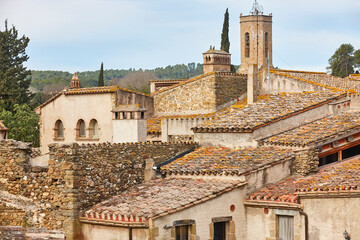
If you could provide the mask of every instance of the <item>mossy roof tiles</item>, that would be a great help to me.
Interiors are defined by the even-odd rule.
[[[360,191],[360,157],[358,156],[349,160],[329,165],[320,169],[319,172],[313,175],[305,177],[301,176],[291,176],[276,184],[271,184],[264,188],[248,195],[250,200],[261,200],[285,202],[289,202],[296,203],[297,199],[297,195],[301,194],[328,193],[335,193],[355,191]]]
[[[338,92],[326,91],[328,92],[313,92],[291,93],[282,93],[274,95],[266,96],[254,103],[246,106],[240,105],[240,107],[232,106],[232,110],[230,112],[220,113],[216,114],[212,119],[201,124],[192,129],[196,132],[250,132],[264,125],[295,115],[326,103],[345,95]]]
[[[345,134],[349,132],[356,131],[360,131],[360,112],[345,112],[340,115],[328,117],[311,122],[298,127],[270,137],[262,140],[260,144],[265,143],[272,145],[295,146],[303,146],[321,142],[327,141],[340,135]]]
[[[290,149],[269,147],[248,148],[242,149],[233,149],[222,147],[200,147],[194,151],[162,167],[161,168],[161,172],[169,174],[198,174],[221,175],[241,175],[275,163],[288,160],[294,157],[294,153]]]
[[[128,189],[121,193],[120,195],[113,197],[94,206],[89,210],[84,213],[85,217],[94,216],[93,213],[102,214],[102,213],[119,215],[127,217],[130,216],[134,216],[147,219],[169,214],[216,197],[226,192],[244,185],[245,182],[237,181],[208,180],[184,178],[172,178],[168,179],[158,179],[143,183]]]

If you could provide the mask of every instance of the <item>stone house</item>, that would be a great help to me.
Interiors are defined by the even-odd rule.
[[[151,97],[145,94],[114,86],[83,88],[79,88],[79,80],[75,72],[71,84],[72,88],[65,89],[38,107],[36,111],[40,116],[40,146],[42,154],[47,153],[49,144],[54,143],[73,143],[71,142],[86,143],[109,142],[111,143],[132,142],[146,141],[146,119],[153,115],[153,101]]]

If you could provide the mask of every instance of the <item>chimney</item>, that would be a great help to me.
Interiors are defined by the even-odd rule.
[[[248,70],[247,85],[247,104],[251,104],[255,102],[257,98],[258,82],[258,69],[257,64],[249,64]]]
[[[75,72],[71,80],[71,88],[80,88],[79,80],[76,72]]]

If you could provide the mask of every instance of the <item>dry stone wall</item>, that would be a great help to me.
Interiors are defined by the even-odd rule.
[[[31,148],[26,144],[10,140],[1,140],[0,145],[0,190],[10,196],[0,196],[1,209],[6,209],[7,214],[0,218],[1,223],[8,223],[23,226],[65,231],[67,239],[79,239],[78,233],[79,227],[77,218],[80,210],[91,206],[111,196],[116,194],[130,186],[143,182],[145,163],[147,159],[152,159],[156,163],[167,160],[177,154],[195,146],[195,143],[161,143],[115,144],[81,145],[76,144],[58,145],[54,144],[49,146],[50,152],[48,168],[32,167],[30,163]],[[15,209],[11,205],[11,197],[17,203]],[[18,196],[17,199],[11,196]]]
[[[185,115],[211,113],[217,111],[220,106],[237,98],[246,92],[246,75],[241,75],[233,73],[228,73],[216,72],[209,74],[203,75],[193,79],[181,83],[158,92],[153,95],[154,99],[155,113],[157,115]]]
[[[295,151],[295,155],[296,155],[294,162],[293,161],[291,168],[292,175],[299,174],[304,176],[314,172],[317,172],[319,163],[319,159],[318,157],[319,151],[314,148],[310,148],[308,149]]]

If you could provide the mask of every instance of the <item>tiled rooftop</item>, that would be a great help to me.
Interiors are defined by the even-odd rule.
[[[172,179],[158,179],[149,181],[131,188],[112,198],[96,205],[84,213],[84,217],[88,219],[92,218],[97,219],[131,222],[145,222],[149,218],[155,218],[159,216],[163,216],[189,207],[216,197],[224,193],[243,185],[245,183],[238,181],[205,180],[199,179],[170,178]]]
[[[281,70],[271,69],[270,72],[283,76],[292,78],[312,84],[334,90],[343,91],[350,91],[351,93],[360,92],[360,82],[355,79],[351,78],[341,78],[332,76],[325,73],[317,72],[294,71],[292,70]]]
[[[196,132],[250,132],[266,124],[282,119],[286,118],[320,105],[342,96],[342,94],[330,91],[326,92],[314,92],[292,93],[283,93],[267,96],[250,105],[245,106],[241,103],[232,106],[232,111],[223,113],[216,114],[212,119],[201,124],[192,129]]]
[[[262,140],[261,144],[265,143],[272,145],[295,146],[299,147],[309,145],[315,143],[326,141],[330,139],[335,138],[342,134],[345,134],[356,129],[360,130],[360,112],[345,112],[340,115],[328,117],[312,122],[303,125],[299,127]]]
[[[161,172],[169,174],[192,174],[235,175],[242,175],[257,169],[261,167],[290,159],[294,156],[292,151],[289,149],[285,149],[269,147],[265,147],[241,149],[237,149],[233,150],[228,148],[220,147],[222,148],[214,147],[200,147],[194,151],[168,164],[161,167]]]
[[[117,86],[106,86],[102,87],[98,87],[80,88],[76,88],[70,89],[72,88],[65,89],[55,95],[36,108],[37,109],[43,107],[57,98],[63,94],[66,95],[88,94],[94,94],[111,93],[120,90],[146,96],[150,96],[150,95],[143,93],[131,90]]]
[[[265,188],[248,195],[250,200],[260,200],[275,201],[296,203],[297,199],[296,195],[300,193],[307,194],[321,193],[322,192],[334,193],[354,191],[360,191],[360,157],[358,156],[349,160],[340,162],[325,166],[327,167],[320,168],[319,172],[311,176],[306,177],[298,176],[292,176],[276,184],[269,185]]]

